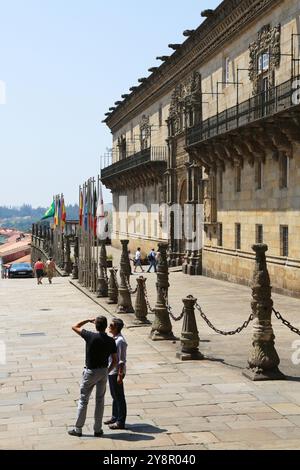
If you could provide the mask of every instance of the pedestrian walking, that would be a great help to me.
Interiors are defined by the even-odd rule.
[[[135,255],[134,264],[134,272],[136,272],[137,265],[138,266],[140,267],[142,272],[144,272],[142,265],[141,256],[141,249],[142,248],[138,247]]]
[[[80,398],[78,404],[77,420],[74,429],[67,432],[72,436],[82,437],[82,429],[85,423],[89,399],[93,389],[96,385],[96,398],[94,418],[94,436],[99,437],[103,436],[102,423],[104,408],[104,399],[106,388],[108,373],[117,365],[117,348],[114,339],[110,337],[106,334],[107,320],[105,316],[100,316],[95,319],[84,320],[72,327],[73,331],[83,338],[86,343],[86,357],[80,390]],[[94,324],[97,332],[92,332],[81,328],[88,323]],[[108,366],[110,356],[111,360],[109,367]]]
[[[41,259],[42,258],[38,258],[38,260],[35,264],[34,266],[34,270],[36,275],[37,281],[37,285],[42,284],[42,278],[43,280],[45,266]]]
[[[122,319],[113,318],[109,327],[109,331],[113,336],[116,343],[117,351],[117,365],[113,368],[109,374],[109,380],[110,392],[113,400],[112,405],[112,417],[103,423],[109,425],[109,428],[114,430],[119,429],[125,429],[125,425],[127,413],[127,408],[124,390],[124,385],[123,383],[126,372],[126,365],[127,343],[121,332],[124,326]]]
[[[55,274],[55,263],[54,261],[51,257],[47,260],[46,265],[46,271],[49,283],[50,284],[52,284],[52,280]]]
[[[157,272],[157,267],[156,269],[157,264],[156,257],[156,253],[154,249],[154,247],[149,254],[148,256],[148,260],[150,263],[150,265],[147,272],[150,273],[152,267],[154,267],[154,272]]]

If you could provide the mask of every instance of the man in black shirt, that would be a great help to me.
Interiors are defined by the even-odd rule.
[[[72,327],[73,331],[82,337],[86,342],[86,363],[83,373],[82,383],[80,389],[80,397],[78,405],[78,414],[74,430],[68,431],[69,435],[80,437],[82,436],[82,429],[85,423],[89,399],[93,389],[96,385],[96,398],[94,432],[95,437],[103,436],[102,423],[104,408],[104,399],[106,388],[108,373],[117,365],[117,351],[115,341],[105,333],[107,326],[107,320],[105,316],[100,316],[95,319],[84,320]],[[97,333],[86,330],[81,328],[87,323],[91,323],[95,324]],[[108,362],[109,356],[112,356],[112,363],[108,369]]]

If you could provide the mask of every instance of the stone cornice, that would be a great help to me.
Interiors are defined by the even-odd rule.
[[[175,84],[198,67],[205,61],[223,45],[230,40],[259,16],[269,9],[282,2],[284,0],[224,0],[214,12],[213,16],[204,21],[192,35],[182,44],[180,48],[173,53],[168,60],[164,63],[141,85],[127,98],[106,118],[105,122],[114,133],[127,122],[142,111],[174,88]]]

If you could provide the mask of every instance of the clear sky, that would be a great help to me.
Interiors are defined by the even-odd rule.
[[[195,29],[203,20],[199,13],[206,8],[215,8],[221,0],[152,0],[148,2],[131,0],[0,0],[0,80],[6,84],[6,104],[0,104],[0,205],[18,205],[28,203],[34,206],[49,206],[53,194],[64,192],[66,204],[78,202],[78,186],[89,177],[98,175],[99,157],[111,144],[111,133],[101,122],[107,109],[134,85],[139,77],[147,76],[149,67],[157,65],[156,56],[173,53],[166,45],[183,41],[182,32],[186,29]],[[109,201],[109,192],[105,191],[105,199]]]

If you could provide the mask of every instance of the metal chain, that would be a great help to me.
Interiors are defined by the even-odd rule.
[[[124,278],[126,286],[128,290],[131,295],[135,295],[137,292],[137,286],[135,290],[133,290],[126,276],[124,274]]]
[[[184,314],[184,306],[181,313],[177,318],[174,314],[173,315],[172,309],[169,303],[168,302],[167,290],[163,289],[162,290],[165,301],[165,305],[167,309],[169,315],[176,323],[176,321],[180,321],[183,318]]]
[[[284,319],[280,313],[273,308],[272,309],[274,313],[277,318],[277,319],[281,320],[283,324],[289,328],[292,332],[297,334],[300,335],[300,329],[299,329],[295,327],[288,321]]]
[[[210,321],[207,317],[202,310],[201,306],[197,303],[195,305],[204,321],[206,322],[209,327],[215,331],[215,332],[224,336],[232,336],[239,333],[245,329],[246,328],[247,328],[250,323],[254,319],[254,315],[252,313],[249,317],[248,320],[244,322],[242,326],[241,326],[235,330],[231,331],[223,331],[216,328]]]
[[[155,313],[155,309],[152,309],[150,304],[147,291],[146,287],[146,283],[144,281],[143,286],[144,294],[147,307],[150,313]]]

